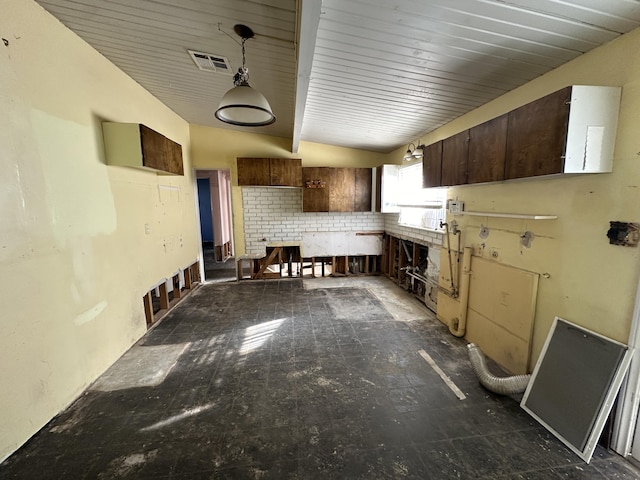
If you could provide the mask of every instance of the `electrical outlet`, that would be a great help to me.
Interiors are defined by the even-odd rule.
[[[498,249],[494,248],[490,248],[489,251],[489,255],[491,259],[496,260],[500,260],[500,253]]]
[[[448,203],[448,209],[450,214],[459,214],[463,212],[464,208],[464,201],[454,200],[450,199]]]
[[[485,249],[485,245],[483,242],[482,244],[478,244],[474,245],[474,256],[483,257],[484,255]]]

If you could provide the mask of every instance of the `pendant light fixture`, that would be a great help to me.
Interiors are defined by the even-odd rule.
[[[247,39],[254,37],[254,33],[250,27],[239,24],[234,26],[234,32],[242,38],[242,66],[234,76],[234,87],[224,95],[215,113],[215,117],[225,123],[240,126],[265,126],[274,123],[276,119],[268,102],[263,95],[248,85],[248,69],[245,65],[245,43]]]

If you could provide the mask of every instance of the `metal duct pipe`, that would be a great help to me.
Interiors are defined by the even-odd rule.
[[[485,357],[477,345],[471,342],[468,346],[469,356],[472,368],[479,380],[482,386],[488,390],[497,394],[508,395],[523,393],[528,385],[531,375],[518,375],[506,377],[497,377],[490,373],[487,366]]]
[[[412,254],[410,253],[405,241],[403,240],[401,240],[401,244],[403,247],[404,248],[408,263],[411,264],[413,261]]]
[[[440,228],[445,227],[445,234],[447,238],[447,244],[448,258],[450,273],[450,277],[451,291],[449,292],[453,298],[458,298],[458,289],[454,282],[454,273],[452,264],[451,253],[451,243],[449,231],[449,224],[441,221],[440,224]]]
[[[458,315],[450,320],[448,326],[450,333],[458,337],[464,337],[466,330],[466,325],[469,294],[469,283],[470,285],[472,247],[464,247],[463,258],[462,277],[460,281],[459,301],[460,303]]]

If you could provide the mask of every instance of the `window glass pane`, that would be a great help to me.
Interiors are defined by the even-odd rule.
[[[414,164],[401,167],[399,174],[400,193],[399,198],[400,212],[399,223],[405,225],[420,228],[435,230],[441,230],[440,226],[440,222],[445,220],[445,212],[447,188],[422,188],[422,164],[418,162]]]

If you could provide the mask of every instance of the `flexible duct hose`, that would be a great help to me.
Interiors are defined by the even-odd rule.
[[[497,377],[490,373],[488,369],[485,357],[477,345],[471,342],[468,346],[469,355],[472,368],[479,380],[482,386],[492,392],[504,395],[509,395],[522,393],[525,391],[531,376],[532,375],[518,375],[507,377]]]

